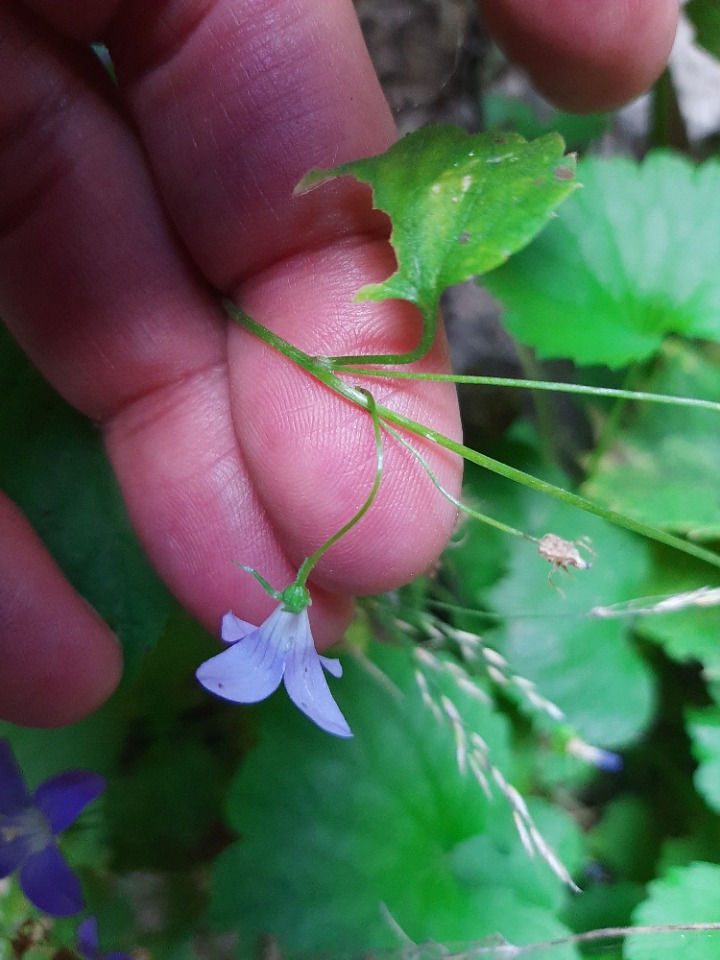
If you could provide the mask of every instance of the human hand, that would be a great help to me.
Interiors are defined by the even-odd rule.
[[[648,89],[658,77],[667,62],[676,32],[679,6],[678,0],[602,0],[588,4],[580,0],[535,0],[531,4],[520,0],[477,0],[485,22],[504,51],[527,70],[538,90],[559,107],[581,113],[615,109]]]
[[[217,307],[217,291],[230,294],[254,318],[312,354],[401,353],[416,345],[421,322],[409,305],[353,303],[355,290],[390,273],[394,263],[385,218],[371,211],[367,190],[345,179],[296,200],[292,188],[308,169],[382,152],[395,135],[349,1],[223,0],[189,3],[29,0],[0,9],[0,313],[41,371],[74,406],[102,423],[108,450],[136,527],[158,571],[182,603],[213,631],[228,606],[254,623],[265,619],[271,600],[230,561],[252,565],[280,589],[292,580],[301,561],[352,516],[368,494],[376,466],[371,421],[230,322]],[[57,725],[85,716],[108,696],[120,676],[120,652],[109,630],[70,587],[15,507],[0,500],[0,716],[30,725]],[[485,13],[508,49],[544,76],[546,92],[575,90],[573,105],[593,109],[637,92],[664,64],[676,9],[672,2],[607,0],[597,27],[578,32],[574,19],[600,16],[578,0],[555,3],[535,20],[516,0],[497,1]],[[338,639],[351,613],[353,595],[390,589],[422,572],[442,549],[455,514],[406,453],[389,443],[381,491],[367,516],[331,549],[313,572],[312,624],[319,649]],[[453,436],[460,432],[454,393],[447,385],[410,383],[374,388],[379,401],[391,394],[393,408]],[[118,73],[120,95],[111,87],[86,45],[99,38],[108,44]],[[431,451],[432,466],[448,488],[458,490],[461,464],[441,451]],[[441,372],[448,366],[441,338],[421,366]],[[539,35],[551,38],[558,62],[537,52]],[[599,29],[618,20],[624,30]]]

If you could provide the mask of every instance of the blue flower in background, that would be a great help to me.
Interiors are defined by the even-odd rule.
[[[19,883],[25,895],[39,910],[57,917],[72,916],[83,908],[83,898],[80,882],[63,857],[56,842],[56,837],[74,822],[83,809],[103,792],[106,780],[97,774],[85,771],[67,771],[43,782],[32,795],[28,791],[7,740],[0,740],[0,878],[4,878],[17,870]]]
[[[79,926],[76,933],[76,943],[78,951],[84,960],[131,960],[128,954],[117,952],[100,953],[99,946],[97,919],[93,916],[88,916]]]
[[[352,733],[328,687],[323,668],[336,677],[343,675],[340,661],[317,655],[310,628],[307,605],[298,611],[292,611],[282,602],[259,628],[228,613],[223,618],[221,634],[223,641],[232,645],[229,649],[208,660],[197,669],[196,676],[204,688],[222,698],[241,703],[254,703],[263,700],[276,690],[282,679],[293,703],[322,729],[339,737],[351,737]]]
[[[571,737],[566,746],[567,752],[573,755],[605,772],[616,773],[623,769],[623,760],[621,755],[586,743],[577,737]]]

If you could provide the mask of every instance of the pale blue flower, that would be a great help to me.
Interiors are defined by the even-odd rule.
[[[328,687],[322,668],[338,678],[343,674],[340,661],[318,655],[312,637],[306,605],[298,611],[292,611],[282,602],[258,628],[229,612],[223,617],[221,635],[224,642],[231,644],[230,648],[202,664],[195,673],[199,681],[208,691],[224,699],[240,703],[254,703],[265,699],[277,689],[282,679],[293,703],[322,729],[339,737],[352,737],[351,732]]]
[[[7,740],[0,740],[0,878],[6,877],[17,870],[20,887],[28,899],[41,911],[59,917],[71,916],[83,908],[83,900],[80,882],[63,857],[56,842],[56,836],[73,823],[82,810],[102,792],[105,786],[104,778],[94,773],[80,770],[64,772],[43,782],[32,795],[28,791]]]

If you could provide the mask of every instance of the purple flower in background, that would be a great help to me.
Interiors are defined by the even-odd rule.
[[[128,954],[117,952],[100,953],[99,946],[97,919],[93,916],[88,916],[79,926],[76,933],[76,943],[78,951],[84,960],[132,960]]]
[[[263,700],[276,690],[282,679],[292,702],[322,729],[339,737],[351,737],[352,733],[328,687],[322,668],[338,678],[343,674],[340,662],[317,654],[311,632],[307,608],[309,597],[300,611],[292,611],[284,601],[275,609],[261,626],[257,627],[239,619],[230,612],[223,617],[221,634],[223,641],[232,645],[229,649],[208,660],[197,669],[196,676],[204,688],[222,698],[241,703],[254,703]]]
[[[57,917],[71,916],[83,908],[83,899],[80,882],[63,857],[56,842],[56,837],[74,822],[83,809],[103,791],[106,780],[97,774],[85,771],[67,771],[43,782],[32,795],[28,791],[8,742],[0,739],[0,879],[17,870],[19,883],[26,897],[41,911]]]

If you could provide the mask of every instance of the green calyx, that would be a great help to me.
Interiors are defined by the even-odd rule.
[[[309,591],[303,586],[295,582],[287,587],[281,592],[280,597],[284,610],[296,614],[301,612],[312,603]]]

